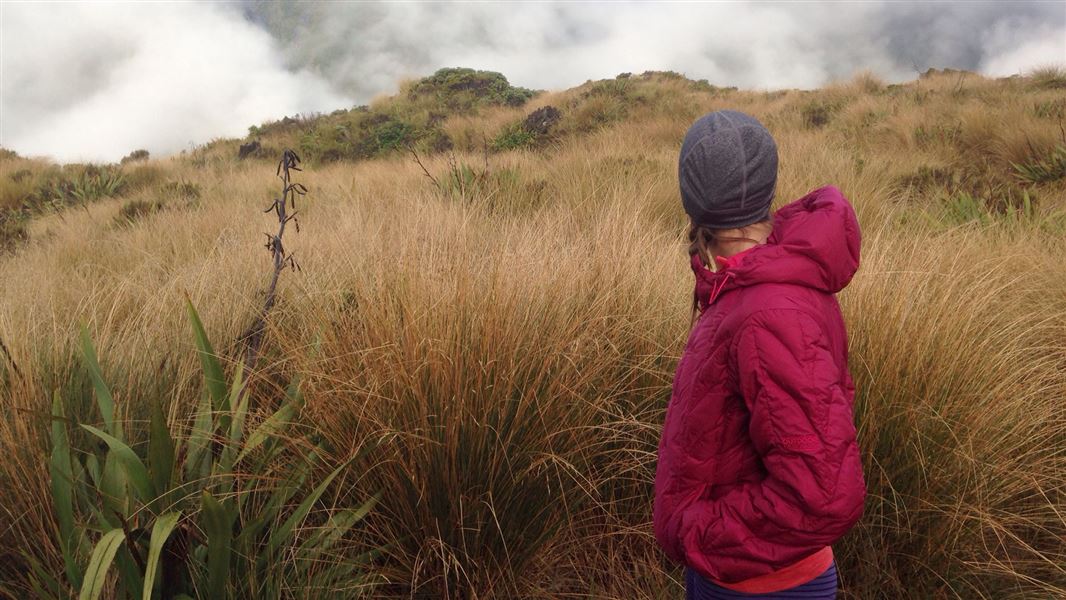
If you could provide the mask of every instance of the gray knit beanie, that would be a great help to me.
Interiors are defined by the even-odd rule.
[[[679,183],[684,208],[695,224],[717,229],[739,228],[766,219],[775,193],[778,164],[777,148],[772,136],[758,120],[744,113],[728,110],[707,113],[692,125],[685,136],[679,156]]]

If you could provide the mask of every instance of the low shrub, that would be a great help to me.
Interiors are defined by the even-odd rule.
[[[300,140],[301,152],[313,159],[327,162],[345,159],[368,159],[388,154],[424,140],[430,140],[435,148],[446,148],[450,140],[444,141],[446,135],[437,128],[431,129],[419,124],[383,112],[371,111],[367,112],[350,112],[342,123],[322,123],[306,133]]]
[[[149,160],[150,152],[144,149],[139,149],[131,152],[120,160],[120,164],[124,165],[129,163]]]
[[[547,135],[552,129],[562,118],[562,112],[553,106],[548,105],[540,108],[529,114],[523,122],[523,128],[535,135]]]
[[[261,143],[257,140],[253,140],[249,142],[239,145],[237,158],[242,160],[257,155],[261,149]]]
[[[370,156],[380,155],[390,151],[402,148],[414,138],[416,133],[416,128],[410,124],[397,120],[389,119],[382,122],[371,130],[370,144],[367,150]]]
[[[526,148],[533,146],[536,140],[536,135],[525,128],[523,123],[511,123],[503,129],[492,142],[491,146],[493,150],[500,151],[512,150]]]
[[[318,113],[308,113],[291,116],[286,116],[279,120],[269,121],[259,125],[253,125],[248,128],[250,138],[254,138],[292,133],[309,126],[315,123],[323,117]],[[338,112],[346,112],[344,111],[335,111],[334,114]]]
[[[712,84],[706,79],[692,80],[690,84],[693,90],[700,92],[708,93],[714,95],[719,95],[738,91],[738,88],[734,86],[717,86]]]
[[[414,101],[429,99],[438,107],[443,107],[452,112],[467,113],[480,106],[491,105],[520,106],[535,96],[538,92],[522,87],[512,86],[504,75],[498,72],[478,70],[467,68],[442,68],[430,76],[421,79],[408,86],[406,90],[407,98]]]
[[[651,70],[646,70],[641,75],[641,79],[646,80],[677,81],[686,80],[685,75],[676,71],[668,70],[657,71]]]
[[[521,121],[509,124],[498,134],[491,144],[492,149],[499,151],[533,147],[546,140],[562,118],[562,112],[549,104],[534,111]]]

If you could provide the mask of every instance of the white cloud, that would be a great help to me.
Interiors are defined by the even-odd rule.
[[[999,51],[981,64],[981,71],[994,76],[1009,76],[1015,74],[1024,74],[1036,67],[1066,64],[1066,28],[1058,28],[1051,24],[1025,31],[1023,40],[1017,33],[1009,30],[998,30],[991,36],[989,43],[999,46]]]
[[[1066,64],[1066,14],[1060,2],[992,2],[978,1],[933,3],[881,1],[818,3],[753,2],[677,3],[446,3],[276,2],[72,4],[0,3],[0,144],[26,154],[49,154],[61,160],[114,160],[140,146],[160,155],[219,137],[241,135],[249,125],[291,114],[332,110],[396,90],[400,79],[426,75],[441,67],[464,66],[500,71],[518,86],[558,89],[627,71],[674,70],[718,84],[760,89],[791,87],[813,88],[868,68],[889,81],[909,80],[928,67],[975,69],[990,75],[1007,75],[1049,63]]]
[[[322,79],[305,71],[291,72],[284,68],[280,50],[267,32],[214,5],[183,3],[155,4],[33,4],[4,4],[2,31],[2,90],[0,94],[0,144],[26,155],[49,155],[61,161],[116,160],[133,149],[146,148],[154,154],[171,153],[215,137],[242,135],[250,124],[287,114],[336,108],[350,103]]]

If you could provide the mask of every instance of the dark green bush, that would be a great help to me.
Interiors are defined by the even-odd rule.
[[[414,139],[416,128],[408,123],[391,119],[381,123],[372,130],[372,144],[369,149],[369,155],[374,156],[401,148]]]
[[[120,164],[127,164],[132,162],[145,161],[149,159],[150,154],[148,150],[144,149],[136,149],[121,159]]]
[[[738,88],[734,86],[724,87],[717,86],[709,83],[707,79],[692,80],[690,84],[694,90],[714,94],[722,94],[730,92],[734,92],[738,90]]]
[[[431,138],[436,148],[447,147],[451,140],[445,141],[439,129],[430,129],[383,112],[349,111],[342,122],[322,122],[302,136],[299,147],[311,160],[332,161],[347,159],[366,159],[381,156],[407,147],[421,140]]]
[[[537,109],[528,115],[524,120],[510,124],[503,129],[492,142],[492,149],[499,151],[533,147],[548,139],[551,132],[562,119],[562,112],[553,106],[548,105]]]
[[[640,78],[647,80],[651,79],[670,80],[682,80],[686,79],[684,74],[672,70],[660,71],[653,71],[649,70],[642,73]]]
[[[255,138],[263,136],[290,133],[300,130],[312,125],[322,118],[322,115],[318,113],[311,113],[293,116],[286,116],[279,120],[267,122],[257,126],[255,125],[249,127],[249,138]]]
[[[531,147],[534,144],[536,136],[522,126],[524,125],[520,122],[511,124],[504,128],[498,136],[493,140],[491,145],[493,150],[502,151]]]
[[[522,125],[525,130],[535,135],[540,136],[547,135],[559,122],[562,118],[562,112],[553,106],[548,105],[540,108],[529,114],[523,122]]]
[[[498,72],[477,70],[466,68],[443,68],[431,75],[415,82],[407,90],[407,97],[411,100],[432,99],[437,106],[444,107],[451,111],[463,113],[468,112],[479,106],[490,105],[520,106],[536,95],[536,91],[511,85],[505,76]]]

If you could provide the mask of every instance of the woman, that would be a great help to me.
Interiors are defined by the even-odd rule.
[[[717,111],[700,118],[688,131],[679,156],[679,176],[683,205],[692,222],[690,256],[696,279],[692,331],[677,369],[660,443],[655,486],[654,524],[657,540],[670,558],[685,565],[687,598],[694,600],[725,598],[835,598],[837,581],[831,544],[847,532],[862,515],[865,489],[852,412],[854,388],[847,366],[847,340],[843,319],[834,294],[848,284],[859,263],[860,230],[852,207],[835,187],[820,188],[770,214],[777,178],[777,148],[768,131],[754,118],[735,111]]]

